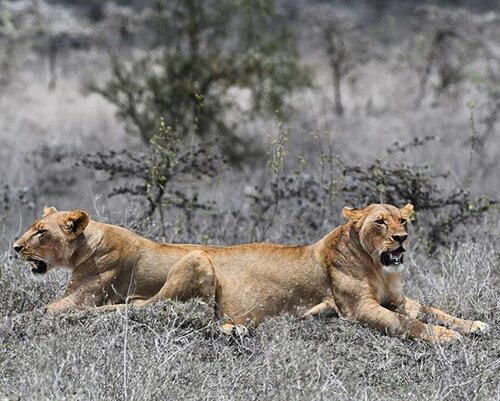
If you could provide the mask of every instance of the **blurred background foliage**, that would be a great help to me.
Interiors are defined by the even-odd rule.
[[[151,32],[151,47],[144,56],[130,62],[117,55],[112,56],[112,78],[103,85],[90,85],[89,90],[99,94],[118,107],[118,117],[124,120],[128,131],[139,134],[144,143],[148,143],[159,123],[159,116],[183,138],[191,132],[202,138],[213,137],[220,143],[221,148],[235,163],[249,156],[250,142],[236,133],[236,124],[230,124],[225,117],[238,103],[227,95],[231,89],[247,90],[251,99],[249,113],[267,113],[282,112],[287,98],[293,91],[310,85],[311,81],[305,68],[299,65],[297,51],[292,31],[277,14],[275,1],[248,0],[234,1],[212,1],[190,0],[185,1],[157,1],[150,7],[144,7],[135,22]]]
[[[121,1],[7,0],[0,4],[0,128],[2,139],[1,219],[7,243],[48,203],[61,208],[85,208],[96,218],[126,225],[148,235],[170,241],[224,243],[268,240],[294,242],[312,242],[341,222],[340,211],[345,204],[361,207],[372,202],[413,203],[417,209],[418,242],[427,252],[460,240],[471,225],[493,220],[498,212],[499,90],[499,3],[483,1],[434,1],[425,3],[408,1],[272,1],[268,0],[206,1],[127,0]]]

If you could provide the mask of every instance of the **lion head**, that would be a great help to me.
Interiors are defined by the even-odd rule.
[[[44,209],[44,213],[42,218],[34,221],[28,230],[14,244],[14,249],[22,259],[31,262],[32,266],[32,272],[38,274],[43,274],[55,266],[70,266],[69,260],[74,251],[74,240],[80,236],[87,225],[89,221],[89,215],[84,211],[79,210],[69,211],[58,211],[53,207],[48,207]]]
[[[361,245],[364,249],[371,257],[375,264],[381,266],[387,272],[397,272],[401,270],[404,258],[404,254],[409,245],[407,227],[407,222],[414,210],[412,205],[408,204],[402,208],[398,208],[394,206],[386,204],[373,204],[364,209],[357,209],[345,207],[343,210],[343,216],[354,222],[353,225],[358,233]]]

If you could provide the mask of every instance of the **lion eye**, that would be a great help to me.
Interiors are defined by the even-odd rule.
[[[407,222],[407,220],[402,218],[400,221],[400,223],[404,226],[406,226]]]
[[[39,238],[43,236],[47,231],[48,230],[45,230],[41,229],[43,230],[39,230],[36,232],[36,236]]]
[[[386,223],[384,219],[379,219],[374,221],[376,222],[374,223],[381,225],[386,225]]]

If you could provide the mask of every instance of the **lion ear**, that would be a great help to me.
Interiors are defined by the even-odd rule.
[[[362,215],[362,210],[354,208],[348,207],[344,207],[342,211],[342,215],[349,220],[354,220],[359,219]]]
[[[49,207],[45,207],[44,209],[42,218],[54,213],[58,211],[57,210],[55,207],[51,206]]]
[[[409,203],[404,206],[404,207],[399,210],[401,210],[401,214],[404,219],[409,219],[413,216],[414,212],[414,208],[412,204]]]
[[[80,210],[71,211],[66,213],[63,219],[62,225],[63,229],[76,238],[77,237],[82,234],[89,222],[89,215],[87,212]]]

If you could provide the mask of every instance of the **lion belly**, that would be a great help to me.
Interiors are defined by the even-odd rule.
[[[294,315],[303,315],[307,310],[331,297],[331,292],[328,276],[313,259],[311,252],[303,248],[295,247],[285,247],[265,246],[261,247],[246,246],[226,248],[225,252],[210,249],[206,250],[214,262],[217,283],[216,300],[220,317],[227,316],[236,324],[259,323],[267,317],[287,313]]]

